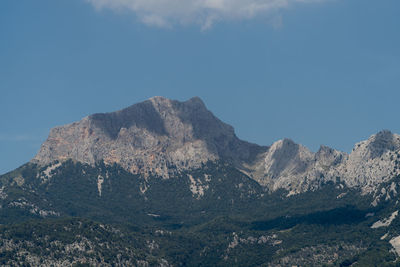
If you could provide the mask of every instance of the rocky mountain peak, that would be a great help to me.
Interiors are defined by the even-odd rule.
[[[317,188],[322,184],[328,181],[332,181],[336,182],[338,178],[348,186],[361,188],[365,192],[371,192],[375,190],[380,183],[387,181],[396,175],[400,173],[399,169],[396,169],[396,160],[400,152],[400,136],[387,131],[382,131],[372,136],[367,140],[358,143],[350,154],[336,150],[326,146],[321,146],[319,150],[315,153],[289,139],[280,140],[274,143],[267,152],[263,153],[253,168],[253,177],[260,183],[274,190],[281,188],[285,188],[292,194],[303,192],[313,188]]]
[[[295,143],[293,140],[285,138],[274,143],[271,147],[268,152],[268,158],[271,158],[270,162],[274,162],[274,169],[281,169],[280,167],[287,165],[287,163],[298,160],[303,160],[303,159],[307,160],[312,154],[307,148],[301,145]]]
[[[258,162],[255,163],[253,167],[253,176],[259,183],[267,186],[273,189],[276,189],[282,186],[283,188],[283,183],[288,184],[290,179],[296,179],[297,175],[305,172],[311,162],[312,164],[313,153],[305,147],[296,143],[290,139],[285,138],[272,144],[270,148],[259,157]]]
[[[154,134],[161,135],[166,135],[167,133],[162,118],[159,113],[155,108],[152,101],[148,100],[141,103],[136,104],[124,109],[115,112],[105,113],[99,113],[88,116],[91,126],[96,127],[113,140],[117,138],[121,129],[140,128],[144,129]]]
[[[382,157],[386,152],[391,151],[395,151],[400,149],[400,135],[394,134],[388,130],[384,130],[377,133],[368,138],[367,140],[357,143],[353,149],[350,155],[351,158],[367,161],[368,160]]]
[[[137,174],[161,176],[166,179],[178,171],[199,168],[208,161],[224,160],[229,161],[237,168],[271,190],[282,188],[289,190],[291,194],[299,193],[319,186],[328,181],[336,181],[338,177],[350,187],[358,186],[368,191],[374,190],[377,184],[384,182],[400,172],[400,168],[396,168],[396,161],[400,153],[400,136],[385,130],[371,136],[368,140],[358,143],[349,155],[323,145],[316,153],[288,138],[277,141],[269,147],[261,146],[243,141],[236,137],[233,127],[221,121],[210,112],[200,98],[195,97],[183,102],[158,96],[115,112],[93,114],[77,122],[52,129],[48,138],[32,161],[41,165],[49,164],[57,160],[62,161],[69,159],[93,165],[100,160],[108,164],[118,164],[130,172]]]
[[[322,166],[335,166],[339,164],[346,158],[347,154],[343,152],[341,152],[327,146],[321,145],[319,149],[315,155],[315,161],[316,161]]]
[[[87,117],[78,122],[52,129],[48,138],[32,161],[39,164],[45,165],[57,160],[71,159],[90,164],[101,160],[108,164],[117,163],[133,173],[153,174],[168,178],[171,170],[170,166],[175,166],[177,170],[195,168],[210,160],[225,159],[233,160],[239,166],[253,157],[254,152],[265,148],[242,141],[237,138],[232,127],[216,118],[206,107],[200,98],[196,97],[184,102],[169,99],[158,96],[115,112],[94,114]]]
[[[399,149],[400,147],[400,136],[392,133],[392,132],[388,130],[384,130],[370,137],[367,142],[367,147],[370,152],[370,156],[373,158],[379,157],[383,155],[386,151],[394,151]]]

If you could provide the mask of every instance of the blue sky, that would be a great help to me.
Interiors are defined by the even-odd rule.
[[[316,151],[321,143],[348,152],[355,144],[382,129],[400,133],[400,15],[400,1],[396,0],[301,0],[223,0],[183,1],[188,5],[180,6],[181,0],[146,1],[140,0],[73,0],[65,1],[43,0],[1,0],[0,8],[0,174],[13,169],[33,158],[52,127],[76,121],[89,114],[117,110],[156,95],[182,100],[199,95],[211,111],[221,119],[234,126],[238,137],[266,146],[285,136]]]

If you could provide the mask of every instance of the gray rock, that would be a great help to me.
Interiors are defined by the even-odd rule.
[[[313,153],[303,146],[295,144],[291,141],[286,139],[277,142],[272,145],[268,151],[264,153],[252,167],[252,177],[260,183],[267,186],[273,190],[281,188],[287,189],[290,195],[318,188],[324,183],[330,181],[337,182],[338,180],[350,187],[358,187],[365,193],[375,192],[380,184],[388,181],[395,176],[400,174],[399,160],[400,156],[400,136],[386,130],[372,136],[368,140],[358,143],[350,154],[344,153],[322,145],[317,153]]]
[[[350,187],[360,187],[365,193],[374,192],[379,184],[389,180],[395,175],[400,174],[399,158],[400,152],[400,136],[385,130],[356,145],[350,155],[322,145],[316,154],[289,139],[280,140],[267,147],[249,143],[236,138],[233,127],[222,122],[212,114],[198,97],[182,102],[171,100],[161,97],[155,97],[117,112],[95,114],[84,118],[78,122],[52,129],[48,138],[32,161],[41,165],[47,165],[57,160],[62,161],[69,159],[93,165],[100,160],[108,164],[116,163],[132,173],[143,174],[145,178],[150,174],[166,178],[179,171],[198,168],[208,161],[223,160],[230,161],[240,170],[264,186],[273,191],[282,188],[287,189],[290,195],[316,189],[328,181],[341,182]]]
[[[56,160],[60,161],[71,159],[81,162],[92,164],[102,160],[107,164],[117,163],[132,173],[140,173],[145,175],[154,174],[168,179],[172,171],[176,171],[200,167],[205,162],[220,159],[231,160],[240,167],[245,162],[251,161],[254,156],[268,148],[238,140],[232,127],[216,118],[206,107],[200,98],[196,97],[184,102],[175,101],[160,97],[154,97],[146,101],[116,112],[96,114],[86,117],[78,122],[52,129],[48,138],[32,161],[41,165],[49,164]]]

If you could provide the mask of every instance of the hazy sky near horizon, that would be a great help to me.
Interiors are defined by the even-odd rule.
[[[0,174],[7,172],[30,160],[38,150],[52,127],[77,121],[90,114],[118,110],[156,95],[184,101],[198,95],[216,116],[234,127],[239,138],[264,145],[269,145],[279,139],[287,137],[316,151],[321,143],[349,153],[354,144],[383,129],[400,133],[400,1],[396,0],[112,0],[72,0],[66,1],[44,0],[1,0],[0,8]]]

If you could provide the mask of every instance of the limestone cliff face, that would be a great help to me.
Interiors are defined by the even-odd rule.
[[[337,168],[337,172],[346,182],[350,186],[362,186],[365,192],[370,192],[374,190],[378,184],[385,182],[397,175],[400,174],[400,135],[395,134],[385,130],[373,135],[368,140],[357,143],[346,159],[346,161]]]
[[[174,101],[161,97],[156,97],[116,112],[90,115],[78,122],[52,129],[48,138],[32,161],[43,165],[48,164],[56,160],[72,159],[89,164],[102,160],[107,164],[116,163],[133,173],[140,173],[146,175],[153,174],[168,178],[173,171],[200,167],[202,163],[219,159],[231,160],[239,166],[244,162],[251,161],[253,156],[268,148],[259,146],[242,141],[237,138],[232,127],[217,119],[205,106],[199,98],[193,98],[185,102]]]
[[[362,189],[364,193],[374,192],[379,184],[386,182],[400,173],[400,136],[387,131],[382,131],[375,135],[371,136],[368,140],[358,143],[350,154],[344,153],[322,145],[318,152],[313,153],[303,146],[296,144],[292,141],[287,139],[278,141],[273,144],[268,151],[264,152],[253,165],[248,168],[252,170],[249,174],[261,184],[267,186],[273,190],[281,188],[287,189],[290,194],[295,194],[320,187],[324,183],[331,181],[335,182],[340,181],[351,187],[358,187]]]
[[[166,178],[181,170],[199,168],[203,163],[220,159],[230,161],[240,170],[264,186],[273,191],[282,188],[287,189],[291,195],[319,188],[322,184],[331,181],[340,181],[351,187],[359,187],[365,192],[373,192],[380,183],[387,181],[400,172],[400,136],[387,131],[383,131],[356,145],[350,154],[342,152],[323,146],[315,153],[289,139],[280,140],[267,147],[248,143],[237,138],[232,127],[222,122],[211,113],[199,98],[193,98],[184,102],[175,101],[160,97],[156,97],[116,112],[97,114],[86,117],[78,122],[52,129],[47,140],[32,161],[41,165],[47,165],[56,160],[61,161],[71,159],[90,164],[103,161],[107,164],[117,163],[130,172],[142,174],[146,177],[151,174]]]

